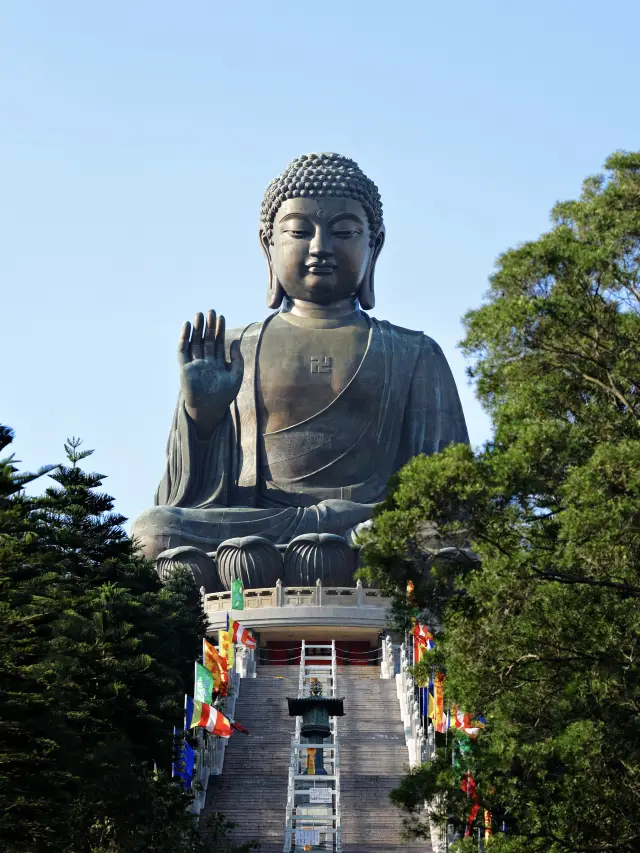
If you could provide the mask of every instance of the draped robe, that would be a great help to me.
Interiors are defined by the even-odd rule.
[[[179,397],[168,442],[165,473],[156,494],[156,506],[141,515],[133,530],[150,558],[169,548],[190,544],[209,552],[227,538],[259,534],[280,545],[303,533],[326,532],[343,534],[370,518],[375,504],[384,498],[389,478],[414,455],[436,453],[449,443],[468,442],[467,430],[454,379],[440,347],[426,335],[371,318],[367,349],[352,378],[330,404],[302,422],[269,434],[261,434],[257,398],[258,366],[261,338],[270,319],[227,334],[227,344],[239,338],[244,361],[244,374],[239,394],[212,435],[201,440]],[[367,405],[353,405],[356,395],[361,402],[364,389]]]

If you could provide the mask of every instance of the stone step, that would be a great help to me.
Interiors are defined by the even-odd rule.
[[[399,784],[407,768],[408,758],[394,680],[380,680],[378,667],[340,667],[337,681],[337,695],[345,698],[346,716],[338,720],[337,730],[340,752],[343,853],[430,853],[429,842],[402,843],[402,813],[389,801],[389,792]],[[260,666],[256,678],[242,680],[234,716],[252,732],[251,737],[233,736],[227,748],[223,776],[210,782],[205,813],[220,811],[238,825],[231,835],[235,844],[253,840],[262,844],[260,853],[281,853],[284,836],[290,745],[296,721],[288,717],[287,696],[298,696],[298,666]]]

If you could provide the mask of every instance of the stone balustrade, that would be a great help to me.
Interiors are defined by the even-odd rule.
[[[284,586],[279,580],[274,587],[246,589],[244,593],[244,610],[235,612],[235,617],[248,627],[291,626],[302,624],[358,626],[384,628],[387,622],[387,614],[391,601],[378,590],[365,588],[359,580],[354,587],[326,586],[318,579],[315,585]],[[227,612],[231,611],[231,592],[224,591],[204,594],[204,608],[212,630],[223,628]]]

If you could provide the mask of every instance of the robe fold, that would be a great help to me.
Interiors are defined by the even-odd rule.
[[[454,379],[440,347],[430,337],[371,318],[368,348],[355,374],[330,405],[301,422],[269,434],[261,434],[256,387],[260,341],[270,319],[227,334],[227,345],[239,338],[244,361],[244,373],[240,391],[216,430],[207,440],[201,440],[179,397],[167,446],[166,469],[156,495],[156,506],[139,517],[133,530],[150,556],[180,545],[193,545],[209,552],[227,538],[260,534],[275,543],[286,543],[301,533],[318,532],[345,533],[371,517],[373,506],[384,498],[389,478],[414,455],[435,453],[450,443],[468,442],[467,430]],[[366,387],[368,406],[356,405],[356,398],[361,401]]]

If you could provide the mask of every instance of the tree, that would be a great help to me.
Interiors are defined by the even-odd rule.
[[[635,851],[640,843],[640,153],[616,153],[606,163],[607,174],[586,179],[580,199],[555,205],[550,232],[501,256],[484,306],[467,314],[464,350],[473,360],[469,373],[493,424],[493,438],[477,452],[458,444],[433,457],[416,457],[397,476],[366,546],[368,573],[396,596],[396,609],[407,617],[406,580],[415,582],[414,602],[440,626],[438,647],[426,664],[445,667],[447,700],[486,717],[488,727],[474,746],[473,761],[481,803],[503,816],[509,832],[493,841],[496,851]],[[415,819],[419,803],[435,796],[463,822],[469,804],[459,796],[459,779],[441,762],[414,772],[395,795]]]
[[[83,472],[78,463],[89,455],[74,438],[65,445],[70,465],[58,466],[51,475],[55,482],[40,498],[27,498],[19,489],[36,475],[19,475],[12,457],[0,461],[0,663],[4,675],[0,692],[0,793],[6,805],[0,820],[0,834],[4,851],[64,851],[70,853],[125,853],[148,850],[187,853],[204,849],[191,816],[185,811],[190,798],[162,772],[154,771],[154,763],[167,768],[171,762],[173,725],[181,723],[183,699],[205,627],[199,592],[189,576],[178,576],[163,588],[150,564],[140,558],[121,526],[124,519],[113,512],[112,498],[97,492],[103,477]],[[0,430],[0,450],[12,439],[9,429]]]
[[[2,672],[0,683],[0,796],[5,807],[0,811],[0,836],[6,849],[43,849],[65,830],[67,817],[79,783],[78,769],[70,758],[78,751],[79,741],[66,718],[55,690],[49,690],[46,650],[53,639],[55,621],[68,604],[67,585],[53,585],[58,575],[45,571],[37,550],[37,538],[31,516],[32,504],[20,491],[23,486],[51,468],[32,474],[18,474],[13,455],[0,460],[0,665]],[[0,452],[11,443],[14,434],[6,427],[0,427]]]

